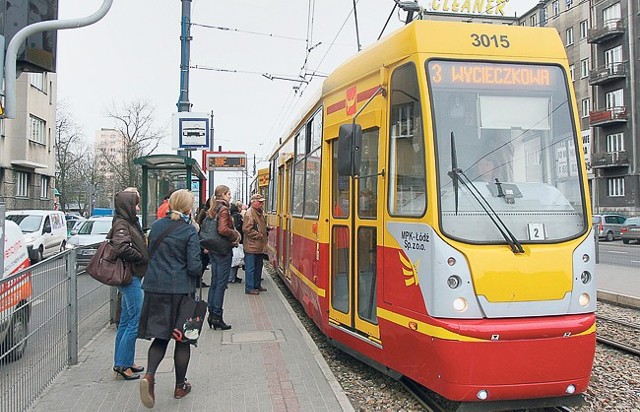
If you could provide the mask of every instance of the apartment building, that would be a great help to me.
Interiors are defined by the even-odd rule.
[[[565,43],[578,105],[583,142],[588,165],[588,174],[594,213],[617,212],[629,216],[640,215],[640,180],[638,174],[640,159],[638,144],[638,133],[639,129],[637,96],[639,91],[637,76],[640,66],[635,45],[638,41],[638,29],[640,22],[640,0],[543,0],[520,18],[520,25],[555,27]]]
[[[111,206],[113,201],[113,196],[116,192],[116,188],[120,186],[115,172],[116,168],[124,164],[125,146],[122,134],[115,129],[103,128],[95,132],[95,161],[97,172],[100,177],[101,181],[96,189],[98,204],[106,206]]]
[[[0,201],[4,202],[7,210],[42,209],[54,209],[55,163],[55,155],[56,81],[56,73],[22,73],[17,80],[16,87],[17,106],[15,119],[5,119],[0,122]]]

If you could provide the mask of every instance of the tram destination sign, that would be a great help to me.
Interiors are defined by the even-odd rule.
[[[247,159],[246,153],[242,152],[208,152],[206,155],[206,161],[205,168],[209,171],[246,171]]]

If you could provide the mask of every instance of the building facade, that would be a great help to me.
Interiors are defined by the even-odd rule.
[[[547,26],[556,28],[565,43],[578,105],[584,148],[588,166],[588,172],[593,211],[597,213],[612,212],[633,216],[640,214],[640,180],[638,174],[640,159],[638,144],[638,106],[637,99],[640,88],[637,77],[640,66],[637,47],[640,21],[640,0],[543,0],[520,18],[520,25]]]
[[[53,209],[57,207],[54,196],[55,178],[55,137],[57,89],[55,73],[22,73],[17,80],[16,87],[17,106],[15,119],[5,119],[0,122],[0,201],[4,202],[7,210],[42,209]]]
[[[114,129],[103,128],[95,132],[95,162],[99,180],[98,187],[94,188],[95,194],[94,203],[105,206],[113,207],[113,197],[120,185],[118,177],[116,174],[116,168],[122,166],[125,160],[125,144],[122,133]]]

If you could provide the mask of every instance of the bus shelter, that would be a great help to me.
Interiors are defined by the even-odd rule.
[[[141,203],[142,223],[143,228],[148,228],[156,219],[156,211],[166,194],[173,190],[189,189],[195,196],[194,213],[198,206],[198,202],[205,198],[206,177],[196,159],[188,157],[170,154],[158,154],[135,158],[134,164],[140,165],[142,169]]]

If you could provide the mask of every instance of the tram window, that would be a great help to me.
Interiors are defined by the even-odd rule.
[[[310,217],[317,218],[319,211],[320,176],[321,156],[321,151],[319,147],[307,157],[306,165],[305,206],[304,213],[305,217]]]
[[[306,137],[305,128],[303,127],[295,138],[295,146],[296,153],[294,171],[294,180],[292,200],[292,214],[295,216],[302,216],[304,209],[305,168],[306,142]]]
[[[388,207],[391,215],[400,216],[422,216],[426,208],[426,185],[424,137],[422,127],[421,104],[417,75],[415,65],[410,63],[395,70],[391,78],[390,111],[389,168],[389,188]]]
[[[358,291],[357,289],[358,300],[357,304],[359,317],[373,323],[377,323],[376,305],[376,262],[377,260],[376,249],[377,240],[375,227],[361,227],[358,231],[358,252],[357,256],[358,262]]]
[[[349,313],[349,291],[350,287],[348,278],[350,265],[349,260],[349,252],[350,248],[349,235],[349,228],[346,226],[334,226],[332,233],[332,261],[331,274],[332,278],[331,285],[331,303],[333,308],[344,313]]]
[[[376,218],[377,214],[378,180],[378,155],[379,129],[376,129],[363,132],[362,143],[362,158],[359,172],[358,185],[358,214],[360,218]]]
[[[322,142],[322,109],[319,109],[314,115],[310,123],[310,150],[314,151],[320,147]]]
[[[349,218],[350,202],[350,195],[349,176],[338,176],[338,139],[335,139],[332,143],[333,162],[332,163],[332,212],[334,218]]]

